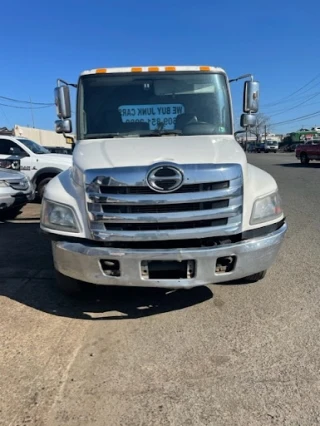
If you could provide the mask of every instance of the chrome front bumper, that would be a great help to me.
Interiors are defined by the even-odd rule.
[[[276,231],[265,236],[244,241],[238,243],[211,248],[191,249],[157,250],[136,250],[89,246],[81,243],[53,241],[52,245],[55,268],[61,273],[72,278],[99,285],[133,286],[146,287],[179,288],[190,288],[203,285],[226,282],[243,278],[268,269],[275,260],[287,230],[287,225],[285,224]],[[145,279],[142,274],[141,263],[145,261],[166,261],[173,261],[194,260],[196,265],[196,272],[194,278],[186,279]],[[229,256],[236,256],[236,263],[232,272],[224,273],[215,273],[216,259]],[[120,262],[121,277],[105,275],[101,266],[101,260],[111,260]]]

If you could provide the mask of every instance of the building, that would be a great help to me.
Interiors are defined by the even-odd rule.
[[[66,142],[66,138],[62,135],[58,134],[54,131],[40,129],[21,126],[16,124],[11,132],[15,136],[21,136],[32,140],[43,146],[70,147],[70,145]]]

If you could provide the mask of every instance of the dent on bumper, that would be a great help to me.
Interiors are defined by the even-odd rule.
[[[268,269],[276,259],[288,226],[284,223],[282,227],[276,231],[263,237],[253,239],[234,244],[226,245],[213,248],[168,250],[136,250],[89,246],[84,244],[71,242],[53,241],[52,245],[55,268],[60,272],[65,275],[78,280],[100,285],[138,286],[143,287],[190,288],[197,286],[225,282],[243,278]],[[193,279],[144,279],[141,272],[141,261],[158,261],[173,261],[194,260],[196,264],[196,273]],[[224,273],[215,273],[216,259],[227,256],[236,256],[236,264],[232,272]],[[101,260],[117,260],[120,264],[121,276],[117,277],[105,275],[101,267]]]

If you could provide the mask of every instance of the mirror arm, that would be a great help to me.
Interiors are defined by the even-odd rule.
[[[70,86],[76,88],[78,87],[78,85],[74,83],[69,83],[62,79],[57,79],[57,86],[60,87],[61,85],[61,83],[67,86]]]
[[[67,134],[64,132],[62,133],[65,138],[65,139],[69,139],[68,138],[73,140],[74,143],[74,137],[72,135],[68,134]]]
[[[253,81],[253,75],[251,74],[246,74],[241,76],[240,76],[236,78],[232,79],[229,80],[229,83],[235,82],[240,80],[241,79],[247,78],[251,78],[251,81]]]

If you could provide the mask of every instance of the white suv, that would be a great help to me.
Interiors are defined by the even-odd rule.
[[[7,159],[20,158],[21,165],[20,169],[30,180],[34,186],[39,197],[42,198],[46,184],[55,176],[72,166],[72,155],[50,153],[47,149],[33,141],[23,137],[7,136],[0,136],[0,159]]]

